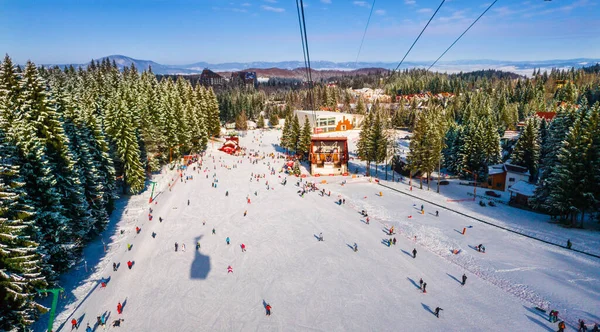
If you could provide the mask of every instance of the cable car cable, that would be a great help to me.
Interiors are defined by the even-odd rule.
[[[429,71],[448,51],[461,39],[463,35],[465,35],[474,24],[492,7],[498,0],[496,0],[491,3],[477,19],[459,36],[442,54],[429,66],[427,70]]]
[[[374,7],[376,0],[373,0],[373,3],[372,3],[370,12],[368,18],[363,35],[361,41],[356,59],[355,63],[355,67],[357,67],[358,60],[360,55],[361,51],[364,41],[372,15]],[[354,69],[359,69],[357,68],[356,68]]]

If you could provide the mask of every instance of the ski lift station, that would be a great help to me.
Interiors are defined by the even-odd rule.
[[[364,115],[327,111],[297,110],[294,112],[300,121],[300,125],[303,125],[306,118],[308,119],[310,124],[313,129],[313,133],[317,134],[321,133],[339,131],[345,131],[360,128],[364,118]]]

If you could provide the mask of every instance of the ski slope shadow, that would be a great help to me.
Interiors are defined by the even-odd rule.
[[[434,311],[432,310],[431,309],[428,305],[421,303],[422,307],[427,311],[431,313],[433,315],[434,315]]]
[[[210,259],[208,256],[204,255],[200,252],[201,248],[200,250],[195,250],[194,262],[193,260],[190,271],[190,277],[193,279],[206,279],[207,276],[211,269],[210,264]],[[203,236],[199,236],[195,238],[196,244]]]
[[[458,279],[452,275],[448,273],[446,273],[448,276],[460,284],[462,284],[462,282]]]
[[[547,331],[554,331],[554,329],[547,326],[547,325],[536,318],[532,317],[528,315],[525,316],[528,318],[528,319],[541,327],[542,327]]]
[[[409,277],[406,278],[418,289],[422,289],[421,288],[414,280]]]
[[[548,318],[546,317],[548,316],[544,313],[534,308],[533,308],[523,305],[524,308],[528,311],[544,319]]]
[[[414,256],[412,254],[402,249],[401,250],[402,252],[412,258]]]

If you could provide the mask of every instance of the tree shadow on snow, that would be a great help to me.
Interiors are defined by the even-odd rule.
[[[199,250],[195,250],[195,256],[191,266],[190,273],[190,277],[193,279],[206,279],[207,276],[211,269],[210,264],[210,258],[207,256],[202,254]],[[194,239],[196,244],[203,236],[199,236]]]
[[[99,264],[104,258],[107,252],[104,251],[105,246],[108,251],[116,249],[120,249],[117,240],[122,237],[117,226],[118,222],[128,213],[127,203],[132,196],[127,195],[123,195],[123,198],[115,200],[114,204],[114,208],[109,217],[109,221],[104,231],[98,236],[86,244],[81,255],[82,260],[67,272],[61,275],[59,283],[64,290],[56,310],[56,314],[61,313],[71,304],[75,302],[79,302],[75,308],[65,319],[55,331],[60,331],[72,318],[77,311],[94,292],[100,283],[95,284],[82,299],[74,295],[74,291],[80,286],[89,282],[91,275],[95,273]],[[46,330],[50,314],[47,315],[42,315],[32,326],[33,330]],[[38,302],[47,307],[51,307],[52,295],[45,298],[37,298]],[[115,241],[113,241],[112,237],[115,237]],[[135,209],[135,205],[131,208]],[[87,264],[87,272],[85,267]],[[55,324],[59,322],[55,320]]]
[[[284,154],[286,153],[286,149],[282,148],[280,145],[272,143],[273,144],[271,144],[273,148],[274,148],[276,152]]]
[[[421,303],[422,307],[427,311],[434,315],[434,312],[428,305]]]
[[[414,280],[409,277],[406,278],[418,289],[422,289],[421,288]]]
[[[448,276],[460,284],[462,284],[462,282],[458,279],[452,275],[448,273],[446,273]]]
[[[547,331],[554,331],[554,329],[549,327],[543,322],[542,322],[536,318],[532,317],[528,315],[525,316],[528,318],[528,319],[541,327],[542,327]]]

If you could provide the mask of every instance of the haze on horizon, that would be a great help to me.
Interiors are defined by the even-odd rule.
[[[39,63],[85,63],[93,59],[113,54],[121,54],[134,58],[175,65],[205,61],[210,63],[301,60],[302,53],[295,2],[280,0],[245,0],[237,1],[209,0],[195,1],[189,0],[75,1],[71,0],[41,1],[26,0],[16,1],[0,0],[0,52],[9,54],[17,64],[30,60]],[[497,3],[460,41],[442,60],[488,59],[509,61],[584,58],[600,58],[600,7],[597,0],[531,1],[504,0]],[[355,60],[372,1],[308,0],[304,4],[311,59],[341,62]],[[378,0],[375,6],[359,61],[399,61],[441,1],[435,0]],[[490,3],[473,0],[448,0],[405,61],[418,61],[436,59],[452,42]]]

